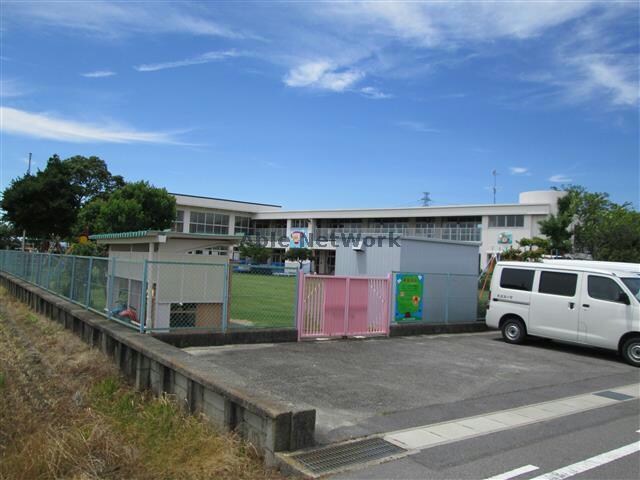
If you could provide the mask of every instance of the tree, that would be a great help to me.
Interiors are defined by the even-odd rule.
[[[118,189],[106,198],[97,198],[86,204],[81,210],[78,218],[80,224],[90,226],[93,233],[112,233],[145,230],[162,230],[169,229],[176,215],[176,199],[163,188],[157,188],[144,181],[139,182],[129,183]]]
[[[571,239],[572,235],[569,230],[572,220],[571,216],[559,212],[557,215],[551,215],[547,218],[539,222],[540,230],[549,240],[549,249],[551,253],[562,254],[569,252],[572,248]]]
[[[526,261],[540,261],[541,257],[550,250],[550,240],[539,237],[534,237],[530,238],[523,238],[518,241],[519,245],[519,248],[510,247],[510,248],[500,254],[500,259],[503,260]]]
[[[0,222],[0,250],[9,249],[14,249],[19,247],[20,243],[17,238],[17,233],[13,227],[8,223],[4,222]]]
[[[104,198],[117,189],[123,187],[125,184],[123,177],[118,175],[112,175],[108,169],[105,161],[96,156],[85,157],[77,155],[64,160],[63,164],[68,171],[69,179],[70,183],[76,187],[76,193],[79,205],[83,205],[95,198]]]
[[[75,187],[69,182],[68,172],[59,157],[54,155],[49,160],[45,169],[33,175],[28,174],[18,179],[14,179],[4,192],[0,206],[5,212],[3,219],[10,222],[18,230],[26,230],[28,235],[46,239],[53,236],[64,237],[68,236],[75,221],[79,205]]]
[[[298,261],[301,269],[303,265],[304,261],[313,259],[313,254],[311,250],[307,248],[291,248],[285,252],[285,259],[292,261]]]
[[[100,245],[95,242],[89,241],[81,243],[82,242],[75,243],[70,246],[65,253],[70,255],[87,256],[99,257],[103,257],[108,255],[107,249],[105,245]]]
[[[271,250],[259,244],[250,242],[242,242],[239,248],[241,258],[247,259],[251,259],[252,262],[256,264],[262,264],[266,263],[271,254]]]
[[[640,213],[632,210],[626,205],[618,205],[609,209],[601,218],[597,226],[589,236],[593,258],[598,260],[640,263]]]

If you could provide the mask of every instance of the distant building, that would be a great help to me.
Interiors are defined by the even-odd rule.
[[[519,202],[512,204],[492,204],[389,208],[314,210],[283,210],[281,206],[178,194],[174,194],[177,201],[177,217],[172,229],[177,232],[228,235],[243,234],[262,241],[268,247],[273,249],[272,262],[282,262],[292,240],[297,244],[291,246],[308,246],[299,242],[302,234],[308,239],[317,259],[316,270],[322,274],[333,274],[335,270],[335,258],[336,242],[356,242],[367,236],[394,235],[480,243],[479,266],[484,268],[491,256],[517,244],[521,238],[540,235],[538,222],[557,211],[557,201],[564,193],[552,190],[524,192],[519,195]],[[223,250],[211,251],[205,249],[204,254],[237,255],[237,247],[229,247],[227,253]]]

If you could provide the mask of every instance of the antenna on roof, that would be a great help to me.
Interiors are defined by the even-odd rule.
[[[492,172],[493,178],[493,204],[496,204],[497,183],[497,176],[498,174],[496,169],[495,168]]]

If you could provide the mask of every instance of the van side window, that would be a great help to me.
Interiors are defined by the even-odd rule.
[[[534,275],[534,270],[503,268],[500,280],[500,286],[503,288],[527,291],[531,291],[532,290]]]
[[[588,275],[588,294],[591,298],[614,302],[620,302],[620,296],[623,292],[621,288],[612,280],[605,277]]]
[[[538,292],[548,294],[573,297],[576,291],[577,278],[577,274],[569,273],[552,272],[548,271],[542,271],[541,274]]]

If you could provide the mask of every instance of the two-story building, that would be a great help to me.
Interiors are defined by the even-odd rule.
[[[493,255],[517,244],[521,238],[540,235],[538,222],[557,211],[557,201],[564,193],[551,190],[520,193],[518,203],[507,204],[458,205],[426,207],[315,210],[284,210],[282,206],[187,195],[174,193],[177,201],[177,217],[172,229],[179,232],[233,235],[245,234],[273,249],[272,261],[281,262],[290,243],[303,235],[307,238],[317,260],[316,269],[318,273],[333,274],[335,264],[335,242],[357,242],[366,237],[389,235],[420,237],[481,243],[479,265],[482,269]],[[198,254],[237,255],[237,247],[222,247],[218,246],[192,252]]]

